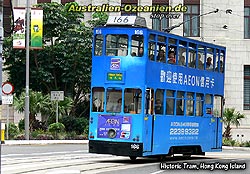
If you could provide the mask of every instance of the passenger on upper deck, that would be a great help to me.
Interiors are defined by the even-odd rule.
[[[184,56],[180,56],[178,64],[182,66],[185,66],[186,65],[185,58]]]
[[[174,51],[169,51],[168,56],[168,63],[171,64],[175,64],[176,62],[175,55]]]
[[[202,55],[198,54],[198,69],[204,69],[204,66],[202,61],[201,60],[201,56]],[[196,60],[195,60],[190,63],[190,67],[196,68]]]
[[[224,61],[220,60],[220,72],[224,73],[223,72],[223,62]],[[216,71],[218,71],[218,66],[219,66],[217,61],[217,66],[215,70]]]
[[[165,55],[165,54],[164,50],[160,50],[157,57],[157,61],[160,62],[166,62]]]
[[[206,66],[206,70],[211,70],[209,71],[213,70],[212,58],[210,57],[207,58]]]

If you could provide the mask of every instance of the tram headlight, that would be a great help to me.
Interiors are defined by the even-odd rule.
[[[108,137],[111,138],[115,138],[117,134],[115,129],[109,129],[108,132]]]

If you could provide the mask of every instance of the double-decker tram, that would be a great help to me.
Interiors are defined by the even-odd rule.
[[[119,17],[111,16],[108,21],[106,26],[95,28],[94,33],[92,60],[91,102],[89,126],[89,152],[92,153],[128,156],[133,160],[137,157],[158,156],[181,154],[185,156],[196,155],[205,155],[205,152],[222,151],[222,124],[221,119],[223,107],[225,58],[226,48],[213,44],[191,39],[168,33],[148,29],[144,18],[132,16],[123,16]]]

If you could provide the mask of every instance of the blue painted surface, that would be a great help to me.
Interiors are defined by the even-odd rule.
[[[142,104],[142,110],[141,114],[132,114],[126,113],[112,114],[105,112],[90,112],[91,121],[89,129],[90,135],[94,136],[94,140],[121,142],[143,142],[144,152],[143,156],[162,154],[168,154],[170,146],[181,146],[200,145],[203,152],[217,151],[222,149],[222,126],[221,119],[210,116],[187,116],[149,115],[144,114],[145,104]],[[131,48],[131,36],[135,34],[135,30],[139,30],[143,31],[144,39],[144,43],[147,44],[149,33],[159,34],[159,32],[143,28],[109,28],[101,27],[93,30],[95,35],[96,33],[105,35],[110,34],[128,34],[129,38],[128,52],[128,56],[96,56],[92,55],[92,74],[91,87],[103,87],[106,89],[109,87],[119,87],[124,91],[125,88],[140,88],[142,91],[142,103],[145,103],[145,92],[148,87],[156,89],[156,88],[186,91],[205,94],[219,95],[224,96],[224,73],[212,72],[174,65],[170,65],[158,62],[149,61],[146,54],[142,57],[134,57],[130,56]],[[100,118],[106,115],[108,118],[121,119],[128,116],[131,120],[130,138],[121,138],[118,136],[112,139],[104,136],[98,136],[101,127]],[[164,35],[190,42],[219,49],[225,51],[226,48],[202,42],[165,33]],[[123,78],[119,81],[111,81],[107,79],[107,73],[120,73]],[[147,53],[147,49],[145,45],[143,53]],[[105,47],[103,47],[103,53],[105,53]],[[112,124],[106,127],[111,128]]]

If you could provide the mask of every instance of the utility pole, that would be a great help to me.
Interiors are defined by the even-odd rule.
[[[29,57],[30,39],[30,10],[31,12],[30,5],[30,0],[27,0],[26,3],[26,25],[27,23],[26,28],[26,87],[25,104],[25,139],[28,140],[29,140]]]
[[[0,102],[1,102],[0,107],[0,133],[1,131],[0,136],[1,142],[2,144],[2,126],[1,128],[2,120],[2,58],[3,42],[4,35],[3,22],[3,0],[0,0],[0,88],[1,86],[0,97],[1,101]],[[0,174],[1,174],[1,158],[0,160]],[[1,154],[1,143],[0,145],[0,156]]]

